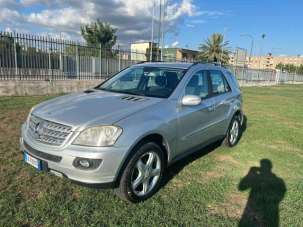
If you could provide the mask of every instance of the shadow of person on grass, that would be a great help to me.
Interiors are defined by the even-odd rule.
[[[268,226],[275,227],[279,226],[279,203],[283,200],[286,190],[286,186],[283,180],[277,176],[272,172],[272,164],[270,160],[266,159],[262,159],[260,162],[260,167],[251,167],[248,173],[240,182],[238,188],[241,192],[242,191],[250,189],[250,194],[246,206],[239,224],[240,227],[245,226]]]

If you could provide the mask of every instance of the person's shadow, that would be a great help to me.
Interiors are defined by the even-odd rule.
[[[260,167],[251,167],[248,173],[240,182],[238,188],[241,192],[242,191],[250,189],[250,194],[246,206],[239,224],[240,227],[245,226],[270,226],[275,227],[279,226],[279,203],[283,200],[286,190],[286,186],[283,180],[277,176],[272,172],[272,164],[270,160],[266,159],[262,159],[260,162]]]

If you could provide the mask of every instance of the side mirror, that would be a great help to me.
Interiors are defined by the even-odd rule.
[[[183,104],[181,105],[188,106],[195,106],[201,104],[202,101],[200,97],[199,96],[191,95],[187,95],[183,97],[181,103]]]

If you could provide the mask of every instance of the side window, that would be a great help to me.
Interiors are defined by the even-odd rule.
[[[195,95],[201,97],[202,99],[207,97],[209,94],[208,80],[207,71],[199,71],[193,75],[191,79],[187,85],[185,89],[185,95]]]
[[[222,94],[230,91],[230,87],[227,82],[222,73],[223,72],[217,71],[210,71],[211,87],[213,95],[214,94]]]
[[[238,82],[237,78],[234,74],[229,71],[227,71],[227,73],[230,77],[231,79],[232,77],[233,82],[234,82],[238,89],[240,89],[240,86]]]

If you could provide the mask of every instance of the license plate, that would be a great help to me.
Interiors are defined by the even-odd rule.
[[[34,167],[38,170],[41,171],[42,169],[42,161],[34,157],[33,157],[27,153],[25,151],[24,154],[24,161]]]

